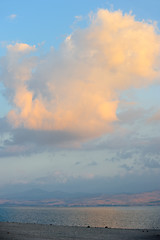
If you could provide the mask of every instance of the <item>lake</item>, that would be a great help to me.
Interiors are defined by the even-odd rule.
[[[65,208],[41,207],[0,207],[0,222],[16,222],[27,223],[50,224],[56,225],[77,226],[82,226],[103,227],[107,226],[111,228],[116,228],[139,229],[160,229],[160,207],[154,207],[87,207]]]

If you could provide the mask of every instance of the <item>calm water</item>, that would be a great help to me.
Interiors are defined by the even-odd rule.
[[[19,222],[32,223],[47,224],[62,225],[75,226],[73,225],[80,226],[87,226],[89,225],[95,227],[103,227],[107,226],[113,228],[121,228],[144,229],[146,228],[151,229],[155,229],[160,228],[160,207],[102,207],[92,208],[94,207],[86,208],[53,208],[31,207],[0,207],[0,221]]]

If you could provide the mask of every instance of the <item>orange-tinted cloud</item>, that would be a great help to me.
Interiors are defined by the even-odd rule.
[[[153,122],[159,122],[160,120],[160,110],[156,112],[149,120],[149,122],[155,121]]]
[[[19,53],[22,52],[22,53],[25,52],[26,53],[27,52],[34,51],[36,49],[34,44],[34,46],[29,46],[28,44],[22,43],[16,43],[15,45],[11,45],[11,44],[7,46],[8,51],[11,52]]]
[[[8,52],[5,61],[4,85],[11,90],[10,99],[13,105],[13,109],[8,114],[8,120],[16,127],[22,126],[31,129],[59,130],[72,132],[87,136],[97,136],[112,130],[112,123],[117,120],[116,111],[118,107],[120,92],[132,87],[136,88],[146,86],[152,82],[158,76],[157,65],[160,47],[160,38],[155,29],[155,25],[137,21],[130,15],[123,15],[121,11],[111,12],[101,9],[95,15],[91,17],[91,22],[88,28],[75,31],[66,39],[58,51],[51,50],[45,57],[35,59],[27,54],[31,52],[35,51],[35,47],[22,43],[8,46]]]

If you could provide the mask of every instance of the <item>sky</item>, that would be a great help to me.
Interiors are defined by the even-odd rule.
[[[36,188],[44,189],[50,191],[122,193],[132,193],[159,190],[160,174],[160,37],[160,0],[136,0],[132,1],[120,0],[83,0],[79,1],[69,0],[27,0],[1,0],[0,5],[0,143],[0,193],[20,191]]]

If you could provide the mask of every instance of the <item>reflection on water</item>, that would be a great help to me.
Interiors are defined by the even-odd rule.
[[[95,227],[102,227],[107,226],[113,228],[122,228],[143,229],[147,228],[150,229],[154,229],[160,228],[160,207],[102,207],[92,208],[94,207],[86,208],[53,208],[31,207],[0,207],[0,221],[19,222],[33,223],[46,224],[63,225],[74,226],[74,225],[79,226],[87,226],[89,225]]]

